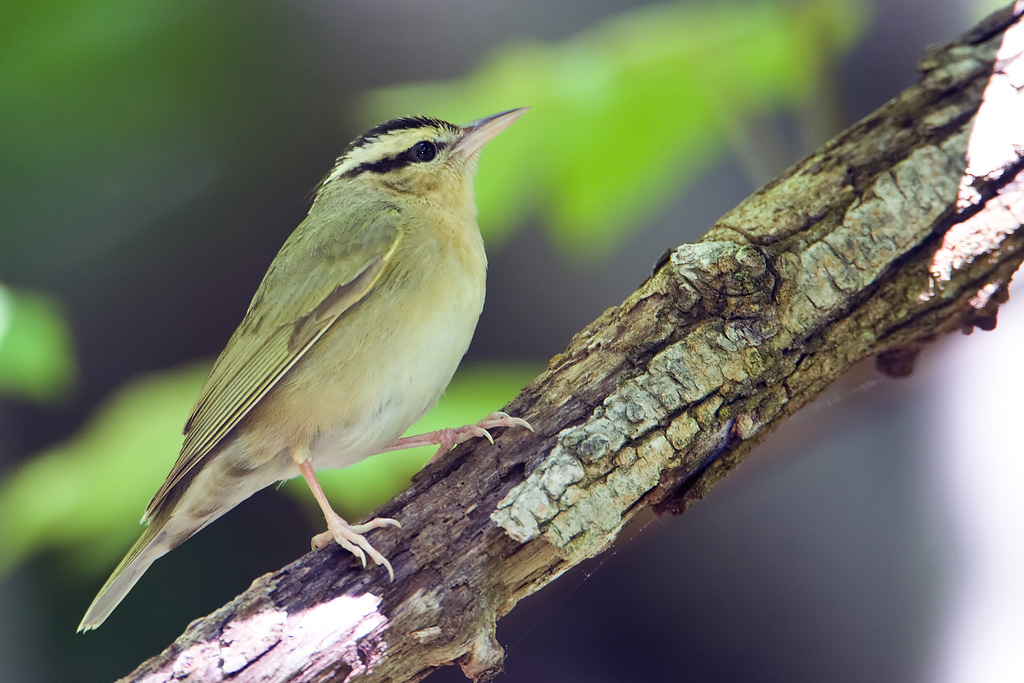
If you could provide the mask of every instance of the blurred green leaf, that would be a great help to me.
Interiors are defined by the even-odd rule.
[[[126,385],[99,408],[77,436],[30,459],[0,485],[0,576],[33,553],[45,548],[58,548],[67,551],[60,556],[71,565],[79,565],[84,573],[107,571],[140,531],[132,522],[139,519],[148,501],[170,469],[181,447],[181,428],[209,368],[201,366],[145,376]]]
[[[66,393],[75,378],[76,368],[70,331],[59,304],[50,297],[37,293],[17,292],[0,285],[0,393],[28,399],[41,403],[50,402]]]
[[[209,368],[207,364],[145,376],[123,387],[102,406],[74,438],[32,458],[0,485],[0,576],[34,553],[44,549],[62,549],[60,557],[84,577],[109,571],[140,531],[131,521],[138,518],[175,461],[182,441],[181,430]],[[460,369],[438,407],[411,429],[411,433],[470,423],[501,407],[542,369],[537,365],[471,365]],[[345,514],[360,515],[401,490],[432,453],[430,448],[378,455],[343,472],[324,473],[325,488]],[[285,489],[315,510],[315,504],[303,481]]]
[[[721,152],[749,117],[793,106],[809,97],[826,64],[851,44],[864,24],[863,2],[753,0],[742,4],[667,4],[627,12],[558,45],[521,41],[498,48],[485,63],[463,79],[392,87],[369,94],[364,105],[367,123],[398,113],[430,113],[461,122],[520,105],[534,107],[509,132],[488,145],[476,190],[483,229],[490,240],[503,238],[531,212],[541,211],[556,240],[571,253],[587,256],[606,253]]]

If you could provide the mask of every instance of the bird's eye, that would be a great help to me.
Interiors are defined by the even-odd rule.
[[[420,141],[412,146],[409,151],[411,157],[414,161],[421,162],[428,162],[435,158],[437,152],[437,148],[435,144],[429,141]]]

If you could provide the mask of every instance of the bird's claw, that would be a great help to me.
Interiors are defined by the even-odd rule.
[[[312,546],[314,550],[323,547],[333,541],[359,559],[363,568],[367,567],[367,555],[377,566],[383,566],[388,572],[390,580],[394,582],[394,571],[389,561],[370,544],[363,534],[373,529],[388,527],[402,528],[397,520],[386,518],[376,518],[360,525],[349,525],[339,517],[335,520],[328,519],[328,530],[313,537]]]
[[[502,427],[522,427],[534,433],[532,425],[524,419],[513,417],[504,412],[496,411],[474,425],[487,429]]]

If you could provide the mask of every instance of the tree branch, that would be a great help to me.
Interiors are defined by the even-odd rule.
[[[504,653],[495,638],[496,620],[569,568],[609,547],[624,524],[645,508],[677,513],[702,496],[778,424],[815,397],[856,361],[874,355],[883,373],[906,375],[920,346],[948,331],[993,328],[1008,282],[1024,257],[1024,177],[1020,155],[1024,144],[1024,23],[1008,8],[925,58],[920,82],[798,164],[719,220],[700,242],[672,250],[638,291],[585,328],[507,408],[535,425],[536,434],[510,429],[491,445],[463,446],[416,477],[411,488],[377,512],[402,521],[402,531],[375,532],[372,543],[392,560],[397,580],[389,585],[381,572],[358,570],[349,554],[331,545],[256,581],[242,596],[195,623],[163,653],[142,664],[126,681],[417,680],[434,668],[457,661],[471,678],[486,679],[500,670]]]

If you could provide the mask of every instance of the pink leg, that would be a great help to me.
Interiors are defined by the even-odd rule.
[[[474,438],[485,438],[493,444],[493,439],[488,431],[493,428],[518,426],[533,431],[532,425],[522,419],[512,417],[502,412],[495,412],[477,423],[457,428],[448,428],[420,435],[400,438],[379,452],[385,452],[427,445],[439,445],[438,451],[432,457],[430,462],[434,462],[457,445]]]
[[[293,453],[298,469],[306,481],[325,516],[328,526],[328,531],[319,534],[312,539],[312,547],[316,549],[334,541],[357,557],[365,568],[367,554],[375,564],[386,567],[392,582],[394,579],[394,572],[388,560],[371,546],[362,534],[372,529],[390,526],[401,527],[397,521],[389,518],[377,518],[360,525],[350,525],[332,509],[316,477],[311,463],[302,457],[304,453]]]

